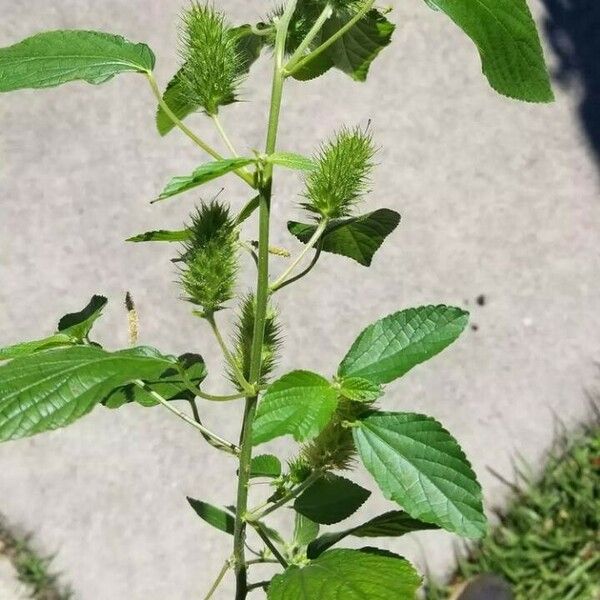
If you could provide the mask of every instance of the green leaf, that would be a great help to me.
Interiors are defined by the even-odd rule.
[[[56,334],[43,339],[15,344],[4,348],[0,348],[0,361],[12,359],[36,353],[41,351],[63,346],[69,346],[74,344],[75,340],[69,336],[64,334]]]
[[[295,521],[293,539],[295,545],[302,546],[308,546],[318,535],[320,527],[319,524],[299,513],[295,513]]]
[[[343,397],[356,402],[373,402],[383,395],[383,392],[381,386],[368,380],[358,377],[350,377],[341,380],[339,383],[339,392]]]
[[[186,93],[181,80],[182,67],[170,81],[164,94],[163,99],[178,119],[182,120],[200,108]],[[251,66],[259,56],[264,44],[264,38],[253,33],[249,24],[234,28],[233,33],[238,39],[238,51],[242,58],[240,76],[248,72]],[[170,118],[159,105],[156,117],[156,122],[159,133],[163,136],[170,132],[175,126]]]
[[[316,167],[316,163],[311,158],[298,154],[286,152],[278,152],[272,154],[267,157],[267,162],[293,170],[308,171],[314,170]]]
[[[382,50],[390,43],[395,26],[387,20],[383,14],[377,10],[371,10],[343,35],[323,52],[309,62],[301,69],[293,73],[293,77],[300,80],[312,79],[322,74],[332,67],[336,67],[357,81],[365,81],[367,77],[371,64]],[[324,25],[320,39],[323,42],[335,34],[356,14],[347,10],[342,10],[335,13]]]
[[[178,242],[187,241],[192,236],[189,229],[175,231],[165,230],[158,230],[150,231],[131,237],[126,240],[128,242],[140,243],[141,242]]]
[[[232,172],[242,168],[254,162],[254,158],[229,158],[215,161],[201,165],[190,176],[181,176],[173,178],[167,185],[158,198],[154,202],[166,199],[194,188]]]
[[[534,102],[551,102],[554,98],[536,26],[525,0],[427,0],[428,4],[444,12],[473,40],[480,54],[483,71],[490,84],[497,92],[516,99]]]
[[[309,544],[306,555],[311,559],[316,558],[328,549],[348,536],[363,538],[380,537],[399,537],[417,531],[437,529],[437,526],[414,519],[404,511],[390,511],[358,526],[337,532],[331,532],[323,534]]]
[[[235,219],[235,225],[238,226],[240,225],[252,215],[259,206],[260,200],[260,196],[256,196],[246,203],[246,204],[240,211]]]
[[[373,212],[357,217],[342,219],[337,219],[330,221],[321,239],[321,250],[345,256],[354,260],[365,266],[369,266],[375,253],[381,246],[386,237],[393,232],[400,222],[400,215],[394,211],[387,209],[380,209]],[[301,241],[305,244],[309,241],[316,229],[316,225],[289,221],[288,230]]]
[[[294,502],[294,510],[317,523],[329,525],[334,524],[347,518],[359,509],[370,496],[371,492],[357,484],[345,478],[333,474],[319,479],[304,491]]]
[[[0,49],[0,93],[27,88],[43,88],[56,86],[76,80],[83,80],[92,84],[102,84],[117,74],[125,72],[150,72],[154,69],[155,58],[149,47],[144,44],[134,44],[120,36],[90,31],[65,30],[40,33],[11,46]]]
[[[95,322],[101,315],[108,301],[104,296],[94,295],[86,307],[79,312],[67,314],[61,318],[58,324],[58,332],[76,339],[80,341],[87,338]]]
[[[137,379],[151,379],[158,370],[165,370],[174,363],[175,358],[162,356],[155,352],[137,353],[133,350],[117,352],[107,352],[95,346],[76,346],[51,350],[15,359],[0,367],[0,441],[20,438],[68,425],[89,412],[116,388]]]
[[[163,95],[163,100],[175,116],[181,121],[194,112],[198,110],[199,106],[186,94],[185,87],[183,83],[182,74],[185,72],[183,67],[171,78]],[[162,107],[159,105],[156,116],[156,123],[159,134],[164,136],[175,128],[175,124]]]
[[[269,386],[258,407],[253,427],[253,443],[257,445],[287,434],[293,435],[296,441],[305,441],[316,437],[330,420],[337,406],[338,397],[337,392],[325,378],[312,372],[304,371],[294,371],[285,375]]]
[[[250,478],[266,477],[269,478],[276,478],[280,476],[282,472],[282,468],[281,461],[274,455],[265,454],[253,457],[251,461],[250,472]]]
[[[284,573],[274,577],[268,589],[267,600],[413,600],[422,580],[408,561],[390,553],[383,554],[367,550],[336,549],[328,551],[305,567],[290,566]]]
[[[187,379],[198,388],[207,375],[206,367],[203,358],[199,354],[188,353],[179,357],[176,362],[165,370],[164,365],[157,365],[156,371],[151,378],[147,378],[143,380],[149,387],[167,400],[189,400],[194,398],[195,394],[189,390],[181,375],[181,371],[185,372]],[[145,407],[153,407],[159,404],[149,393],[137,385],[130,383],[113,390],[102,402],[107,408],[114,409],[119,408],[125,404],[135,402]],[[160,353],[152,348],[142,347],[122,351],[122,354],[137,356],[161,357]]]
[[[359,336],[339,366],[338,377],[361,377],[376,383],[388,383],[403,375],[415,366],[431,358],[440,352],[458,338],[468,322],[468,312],[458,308],[441,305],[437,306],[426,306],[404,310],[385,317],[366,328]]]
[[[471,467],[456,440],[435,420],[426,416],[408,413],[373,413],[359,421],[353,431],[354,440],[362,461],[377,483],[386,497],[396,502],[414,518],[437,525],[449,531],[471,538],[480,538],[486,532],[486,520],[482,505],[481,488]]]
[[[187,501],[199,517],[212,526],[226,533],[233,535],[234,531],[234,525],[235,521],[233,515],[221,509],[203,501],[188,497],[187,496]]]

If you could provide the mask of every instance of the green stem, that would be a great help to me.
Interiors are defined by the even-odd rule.
[[[307,267],[302,271],[296,275],[288,279],[280,285],[279,285],[277,289],[272,289],[272,293],[278,291],[287,286],[297,281],[307,275],[314,268],[318,261],[320,257],[322,250],[322,241],[321,239],[316,248],[315,254],[313,258]]]
[[[325,23],[331,16],[334,10],[329,2],[324,8],[304,39],[297,48],[288,61],[284,68],[287,73],[291,72],[296,64],[303,58],[306,51],[320,31]]]
[[[226,360],[236,377],[240,386],[245,393],[242,397],[245,397],[249,394],[254,394],[256,389],[249,383],[240,369],[235,359],[229,350],[220,332],[215,320],[214,315],[207,315],[206,320],[208,321]]]
[[[218,575],[215,581],[211,587],[209,591],[203,600],[210,600],[213,596],[215,592],[225,576],[231,565],[229,560],[227,560]]]
[[[269,292],[269,235],[273,166],[267,163],[262,173],[259,191],[259,238],[256,304],[249,378],[252,383],[259,383],[262,364],[262,351]],[[240,439],[239,471],[234,532],[234,564],[236,575],[236,591],[235,600],[245,600],[247,593],[247,567],[245,563],[245,540],[246,528],[245,515],[247,510],[252,446],[251,434],[258,398],[258,394],[247,396]],[[275,46],[273,78],[265,154],[269,155],[275,152],[284,84],[283,65],[285,54],[285,46],[289,24],[296,7],[297,0],[288,0],[285,10],[276,25],[277,30]]]
[[[216,160],[222,160],[223,156],[200,138],[179,119],[164,100],[155,78],[152,72],[146,72],[145,74],[148,80],[152,90],[160,106],[173,123],[189,138],[204,151]],[[249,185],[254,188],[254,180],[252,175],[244,171],[238,170],[234,172]]]
[[[146,383],[141,380],[135,380],[132,382],[150,395],[154,399],[174,414],[184,421],[197,429],[204,435],[209,437],[225,451],[236,456],[240,454],[240,448],[234,444],[222,438],[205,427],[203,425],[176,408],[167,400],[155,391],[150,388]]]
[[[317,243],[325,231],[328,223],[328,219],[324,218],[320,223],[312,236],[303,249],[296,258],[276,281],[270,286],[271,292],[273,292],[280,288],[286,281],[289,276],[300,263],[307,254]]]
[[[275,502],[270,505],[266,509],[250,511],[246,518],[249,523],[253,523],[262,519],[283,506],[298,496],[312,485],[323,476],[323,473],[319,471],[314,471],[306,480]]]
[[[270,538],[267,532],[262,524],[258,522],[252,524],[252,526],[276,559],[285,569],[289,566],[286,560],[280,552],[276,546]]]
[[[231,153],[235,157],[239,156],[227,134],[223,127],[219,118],[217,114],[212,114],[211,117],[219,133],[225,144]]]
[[[368,11],[372,8],[375,3],[375,0],[367,0],[362,8],[357,12],[355,16],[351,19],[341,28],[334,34],[314,50],[293,65],[293,68],[285,70],[285,77],[292,75],[326,50],[351,29],[359,20],[363,18]]]
[[[239,393],[227,395],[214,395],[203,391],[194,384],[187,375],[182,367],[179,367],[180,373],[182,377],[184,385],[196,396],[209,401],[218,402],[223,402],[241,399],[246,397],[245,393]]]

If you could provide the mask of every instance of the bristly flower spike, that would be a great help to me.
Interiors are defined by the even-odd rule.
[[[306,188],[304,195],[307,201],[301,205],[311,212],[317,213],[326,218],[338,218],[350,215],[354,207],[367,192],[373,166],[374,148],[371,134],[368,129],[364,131],[359,128],[342,129],[335,138],[323,146],[314,158],[317,166],[306,178]]]
[[[241,77],[243,59],[239,53],[236,39],[233,29],[226,23],[223,15],[210,6],[194,2],[182,17],[181,37],[182,47],[181,52],[184,62],[181,72],[181,77],[185,94],[193,103],[202,107],[208,115],[217,115],[219,106],[234,102]]]
[[[192,223],[188,228],[191,233],[190,239],[185,242],[180,258],[180,281],[190,302],[203,308],[200,316],[209,317],[216,311],[221,309],[223,304],[233,297],[236,278],[238,271],[237,242],[237,233],[228,209],[217,201],[213,201],[207,204],[203,203],[192,217]]]
[[[239,369],[243,373],[244,377],[249,378],[256,305],[256,300],[254,294],[248,294],[242,298],[239,317],[235,327],[234,340],[235,344],[234,359]],[[277,363],[279,350],[281,345],[281,330],[277,316],[277,310],[269,304],[267,311],[265,322],[264,339],[262,352],[260,384],[265,384]],[[237,386],[238,384],[234,373],[228,373],[230,380]]]

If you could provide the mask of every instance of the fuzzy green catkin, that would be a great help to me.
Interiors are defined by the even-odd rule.
[[[235,347],[234,358],[238,367],[247,379],[249,378],[255,317],[256,303],[254,294],[249,294],[242,298],[240,312],[234,336]],[[276,365],[281,342],[281,331],[276,311],[270,304],[267,310],[265,325],[264,339],[262,351],[261,375],[259,380],[259,384],[265,384]],[[228,376],[234,385],[239,386],[234,373],[228,371]]]
[[[191,235],[189,240],[184,243],[184,249],[180,258],[180,281],[190,302],[202,307],[204,316],[210,316],[234,295],[234,286],[238,270],[237,247],[237,233],[230,217],[228,209],[217,201],[202,205],[192,217],[192,222],[189,228]]]
[[[314,471],[347,470],[351,469],[355,461],[356,451],[351,428],[346,424],[354,421],[367,410],[372,410],[372,405],[367,407],[363,403],[351,401],[341,397],[336,412],[329,423],[317,437],[306,444],[302,447],[298,458],[290,463],[290,472],[295,479],[301,481]]]
[[[374,151],[371,134],[356,127],[355,129],[342,129],[335,138],[323,146],[315,158],[317,166],[306,178],[306,189],[304,195],[307,201],[301,206],[326,218],[337,218],[350,215],[353,208],[367,191],[373,164]]]
[[[184,13],[181,36],[182,40],[182,54],[184,62],[181,72],[184,94],[195,104],[202,107],[209,115],[217,114],[219,106],[235,102],[235,94],[240,81],[240,74],[243,69],[243,59],[239,53],[236,38],[232,29],[225,21],[224,16],[209,6],[195,3]]]

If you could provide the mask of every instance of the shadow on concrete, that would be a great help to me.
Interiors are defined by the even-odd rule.
[[[558,58],[558,67],[554,77],[562,86],[580,88],[582,96],[579,111],[581,121],[600,168],[600,0],[543,0],[546,7],[545,31]]]

